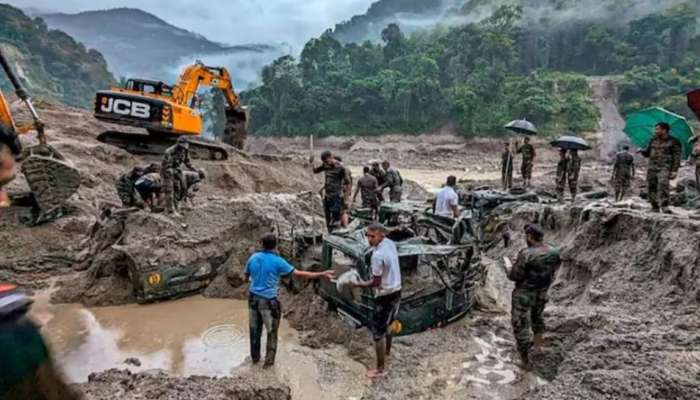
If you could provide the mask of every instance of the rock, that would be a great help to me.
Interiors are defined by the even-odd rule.
[[[140,360],[138,358],[132,357],[133,358],[129,358],[125,359],[123,363],[125,364],[134,366],[139,367],[142,365]]]

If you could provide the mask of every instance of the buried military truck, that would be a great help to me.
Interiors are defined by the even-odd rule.
[[[457,245],[438,245],[427,238],[407,235],[408,229],[398,229],[387,234],[396,241],[402,275],[402,288],[401,303],[396,322],[391,326],[395,335],[406,335],[445,325],[462,317],[474,306],[478,287],[484,283],[486,271],[481,261],[477,242]],[[324,238],[321,263],[323,269],[333,269],[339,278],[334,282],[320,282],[319,292],[332,311],[336,311],[341,318],[356,328],[369,325],[374,308],[374,298],[369,292],[343,285],[343,274],[356,272],[363,281],[371,278],[370,262],[372,251],[364,237],[364,230],[360,229],[345,235],[330,235]]]

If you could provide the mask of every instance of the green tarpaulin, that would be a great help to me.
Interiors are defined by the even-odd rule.
[[[637,148],[646,148],[649,143],[655,134],[654,130],[657,123],[664,122],[668,123],[671,127],[671,136],[679,140],[682,146],[684,160],[691,155],[691,146],[688,141],[694,136],[693,130],[684,117],[659,107],[652,107],[629,115],[626,121],[626,125],[624,131]]]

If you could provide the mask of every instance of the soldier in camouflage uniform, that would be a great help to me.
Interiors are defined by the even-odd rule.
[[[508,190],[512,187],[513,169],[513,155],[510,149],[509,143],[505,141],[504,145],[504,149],[502,153],[501,171],[502,175],[502,185],[504,190]]]
[[[386,179],[386,173],[380,166],[378,161],[372,159],[371,164],[370,174],[376,178],[380,188],[385,183]],[[384,201],[383,194],[380,192],[378,192],[378,198],[380,203]]]
[[[677,172],[680,166],[681,154],[681,143],[670,135],[670,126],[666,123],[661,122],[655,126],[655,136],[651,141],[647,148],[640,153],[649,159],[647,174],[647,184],[649,201],[654,212],[662,211],[665,213],[671,213],[669,207],[669,201],[670,181],[676,178]]]
[[[361,193],[362,205],[363,208],[368,208],[372,210],[372,219],[376,220],[378,216],[379,202],[377,188],[378,190],[378,183],[376,178],[370,174],[370,167],[364,167],[363,170],[364,175],[358,180],[356,189],[352,198],[353,204],[356,200],[358,193]]]
[[[387,186],[390,189],[389,194],[390,202],[396,203],[401,202],[402,192],[402,188],[403,180],[399,172],[396,168],[390,166],[389,162],[385,160],[382,164],[382,166],[386,173],[386,179],[383,185],[380,185],[379,190],[380,194]]]
[[[517,153],[522,154],[521,174],[524,182],[524,187],[529,187],[531,183],[531,179],[533,166],[536,155],[535,148],[529,143],[530,139],[526,137],[524,140],[524,144],[517,149]]]
[[[162,192],[165,202],[165,211],[169,214],[179,215],[177,202],[175,199],[174,191],[175,179],[179,180],[180,187],[186,187],[186,182],[184,182],[184,176],[182,169],[183,165],[195,172],[199,172],[192,164],[189,155],[189,143],[186,137],[182,136],[177,139],[176,144],[166,149],[161,162],[161,170]]]
[[[566,184],[568,165],[567,151],[564,149],[560,149],[560,159],[557,164],[556,177],[555,183],[556,187],[557,198],[559,202],[563,202],[564,198],[564,193]]]
[[[577,191],[578,180],[581,167],[581,160],[579,156],[577,150],[569,150],[570,155],[569,160],[567,164],[567,178],[569,185],[569,189],[572,197],[571,201],[574,202],[576,197]]]
[[[624,145],[622,150],[615,155],[612,176],[612,181],[615,193],[615,201],[622,201],[624,198],[626,193],[630,186],[632,178],[633,178],[635,173],[634,156],[629,153],[629,145]]]
[[[347,225],[347,218],[343,217],[347,208],[347,204],[345,204],[347,187],[352,185],[349,170],[338,161],[331,152],[326,150],[321,153],[321,158],[322,164],[318,167],[313,167],[313,171],[316,174],[323,172],[325,176],[323,205],[326,225],[329,232],[339,224],[343,227]],[[309,159],[313,166],[313,156]]]
[[[521,250],[513,267],[507,271],[508,278],[516,283],[512,295],[512,307],[511,311],[513,332],[517,343],[517,350],[526,369],[530,367],[529,353],[533,343],[537,351],[542,346],[545,327],[543,314],[548,298],[547,292],[561,263],[560,250],[543,242],[544,236],[542,228],[536,224],[528,224],[525,229],[527,248]],[[531,337],[534,332],[534,341]]]
[[[115,184],[116,191],[122,203],[122,207],[127,207],[140,206],[141,202],[140,199],[135,190],[135,182],[145,174],[144,168],[139,167],[135,167],[130,171],[120,176]]]

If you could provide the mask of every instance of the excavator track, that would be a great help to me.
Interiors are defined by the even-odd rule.
[[[42,148],[29,151],[29,155],[22,160],[21,170],[33,195],[36,205],[44,212],[48,212],[62,206],[78,189],[81,183],[80,173],[70,162],[66,160],[55,150],[47,146],[41,146]]]
[[[100,142],[121,148],[132,154],[141,155],[162,155],[168,147],[172,146],[177,141],[177,136],[169,135],[147,134],[130,133],[115,131],[107,131],[100,134],[97,138]],[[228,159],[228,152],[225,147],[215,142],[206,140],[199,138],[193,138],[189,140],[190,146],[190,156],[194,159],[221,161]]]

